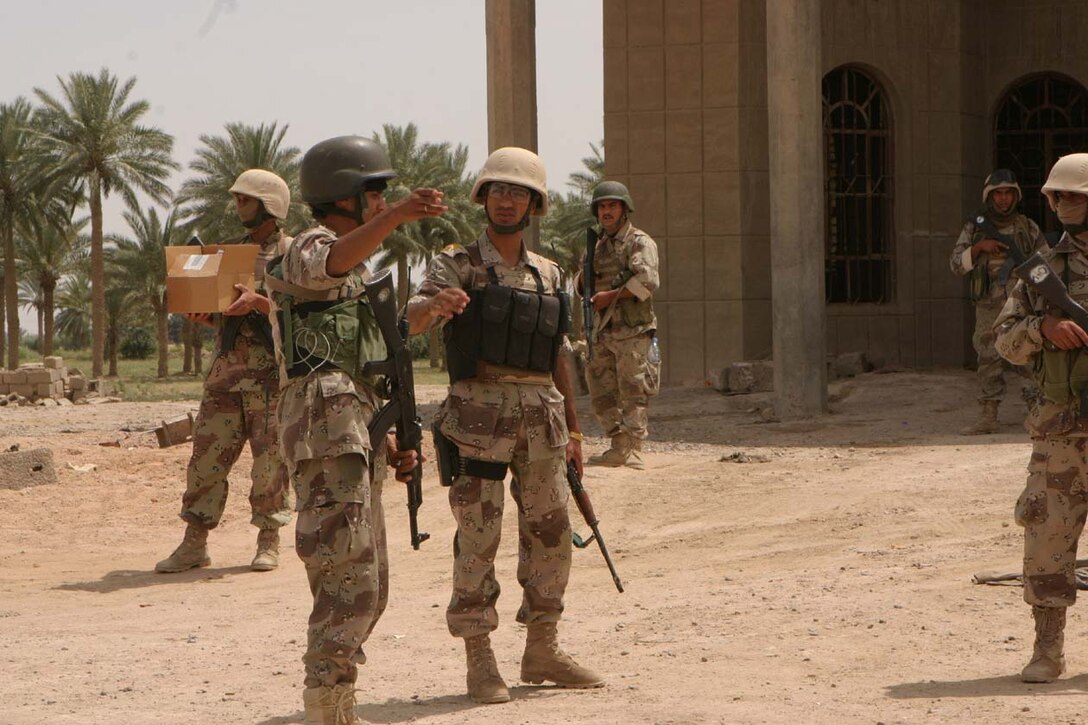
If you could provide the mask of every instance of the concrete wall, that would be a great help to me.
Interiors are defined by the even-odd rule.
[[[771,349],[765,21],[765,0],[604,0],[605,152],[608,175],[629,184],[639,209],[634,222],[655,237],[661,249],[663,289],[657,295],[667,383],[695,382],[730,361],[767,357]],[[966,216],[978,206],[981,182],[992,166],[992,114],[1011,83],[1041,70],[1062,72],[1088,85],[1088,45],[1081,36],[1088,25],[1088,3],[1057,0],[823,0],[823,73],[845,64],[861,67],[883,84],[893,117],[895,268],[893,303],[878,305],[829,305],[827,324],[828,353],[867,350],[904,367],[961,366],[974,360],[970,344],[973,314],[963,282],[948,270],[948,255]]]

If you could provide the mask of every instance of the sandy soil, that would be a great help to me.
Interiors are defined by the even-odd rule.
[[[832,415],[806,422],[767,422],[765,395],[727,397],[702,389],[668,389],[653,403],[646,471],[592,469],[586,481],[627,591],[618,595],[595,548],[577,553],[560,636],[568,651],[608,676],[606,689],[578,692],[516,683],[523,633],[513,619],[518,602],[513,507],[508,505],[499,568],[504,585],[496,643],[500,667],[514,690],[509,705],[475,706],[464,697],[463,649],[445,629],[453,523],[432,467],[427,469],[421,523],[433,536],[418,553],[409,547],[402,491],[392,485],[384,494],[391,539],[392,603],[366,648],[371,661],[360,671],[359,715],[374,723],[874,723],[1083,722],[1088,714],[1088,651],[1080,609],[1072,610],[1067,641],[1070,674],[1056,684],[1027,686],[1015,677],[1031,649],[1031,621],[1019,588],[972,585],[974,571],[1019,567],[1020,530],[1011,522],[1011,507],[1023,481],[1029,446],[1020,426],[1021,405],[1005,405],[1003,434],[970,439],[955,434],[974,414],[973,378],[967,373],[866,375],[832,385]],[[249,572],[255,538],[245,499],[248,453],[239,464],[225,522],[211,535],[212,568],[158,576],[151,567],[175,547],[183,528],[177,517],[188,446],[159,450],[147,429],[156,421],[195,407],[195,403],[117,404],[62,409],[0,409],[0,451],[15,443],[54,449],[60,483],[0,494],[0,723],[292,723],[301,721],[301,658],[309,599],[301,564],[288,548],[278,571]],[[428,417],[443,389],[421,390]],[[594,423],[588,453],[605,447]],[[89,463],[98,468],[82,474],[68,466]],[[741,451],[749,462],[721,460]]]

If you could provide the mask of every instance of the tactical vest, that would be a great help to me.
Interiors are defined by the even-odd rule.
[[[451,383],[477,376],[480,362],[517,369],[545,373],[554,373],[564,334],[570,330],[569,298],[565,292],[546,293],[539,271],[534,266],[529,268],[536,281],[536,291],[517,289],[500,284],[493,266],[484,267],[478,245],[474,243],[465,247],[473,266],[468,303],[464,311],[445,325],[444,336],[448,371]],[[485,277],[487,282],[477,286],[477,280]]]
[[[622,288],[634,275],[632,271],[626,267],[625,261],[620,254],[609,254],[605,255],[595,254],[594,261],[595,290],[599,292]],[[619,299],[616,303],[614,313],[623,324],[629,327],[636,327],[650,323],[654,318],[651,298],[640,300],[634,297]]]
[[[373,313],[363,294],[363,279],[356,274],[349,275],[340,287],[325,291],[311,290],[283,281],[282,255],[270,261],[264,285],[275,294],[275,301],[278,307],[277,316],[283,358],[288,377],[293,378],[324,370],[341,370],[357,382],[382,390],[384,381],[378,376],[366,375],[363,370],[367,362],[384,360],[387,356],[387,350]]]

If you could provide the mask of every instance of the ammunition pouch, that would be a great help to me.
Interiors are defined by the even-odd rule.
[[[1034,371],[1034,377],[1041,393],[1047,401],[1064,406],[1069,406],[1075,403],[1078,417],[1088,418],[1088,355],[1082,354],[1082,349],[1066,350],[1049,349],[1045,346],[1043,351],[1036,360]]]
[[[570,328],[570,299],[564,291],[554,295],[522,290],[492,283],[469,291],[469,301],[463,313],[454,317],[445,327],[444,338],[447,356],[447,366],[451,383],[476,376],[479,362],[538,372],[554,373],[563,336]]]
[[[972,268],[969,273],[969,288],[971,302],[975,303],[988,298],[991,284],[988,266],[988,255],[980,255],[975,267]]]
[[[281,336],[283,355],[288,377],[293,378],[306,375],[314,371],[335,369],[345,372],[354,380],[381,391],[386,388],[382,377],[365,374],[365,366],[368,361],[380,361],[386,359],[387,351],[372,310],[364,298],[355,298],[346,300],[308,301],[295,304],[293,300],[284,300],[277,316]]]
[[[458,477],[465,475],[491,480],[504,481],[510,464],[463,457],[458,446],[441,432],[437,424],[432,427],[434,444],[439,472],[440,482],[443,486],[451,486]]]

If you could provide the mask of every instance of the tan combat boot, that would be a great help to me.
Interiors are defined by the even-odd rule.
[[[510,701],[509,691],[498,670],[497,663],[491,648],[488,633],[465,638],[467,666],[467,687],[469,696],[474,702],[486,704],[504,703]]]
[[[258,534],[256,555],[251,564],[251,570],[260,572],[272,570],[278,567],[279,559],[279,529],[260,529]]]
[[[547,680],[561,687],[574,688],[596,688],[604,685],[604,679],[590,670],[578,664],[568,655],[560,649],[557,640],[557,625],[553,622],[529,624],[526,645],[521,665],[521,680],[531,684],[539,684]]]
[[[619,467],[625,465],[627,461],[630,448],[630,444],[625,433],[618,433],[612,437],[611,447],[604,452],[590,457],[588,461],[588,465],[596,465],[612,467]]]
[[[960,434],[965,436],[990,434],[1000,432],[1000,425],[998,421],[998,413],[999,401],[988,401],[982,401],[979,419],[972,425],[961,430]]]
[[[1047,607],[1033,606],[1032,612],[1035,622],[1036,634],[1032,659],[1022,671],[1021,680],[1028,683],[1044,683],[1054,681],[1066,670],[1063,650],[1066,615],[1066,607]]]
[[[355,690],[352,683],[342,683],[332,687],[308,687],[303,690],[304,712],[304,725],[365,725],[363,721],[358,719],[355,714]]]
[[[207,567],[211,563],[207,553],[207,545],[208,529],[200,525],[189,522],[187,526],[182,542],[168,558],[158,562],[155,567],[156,572],[163,573],[175,573],[198,567]]]

